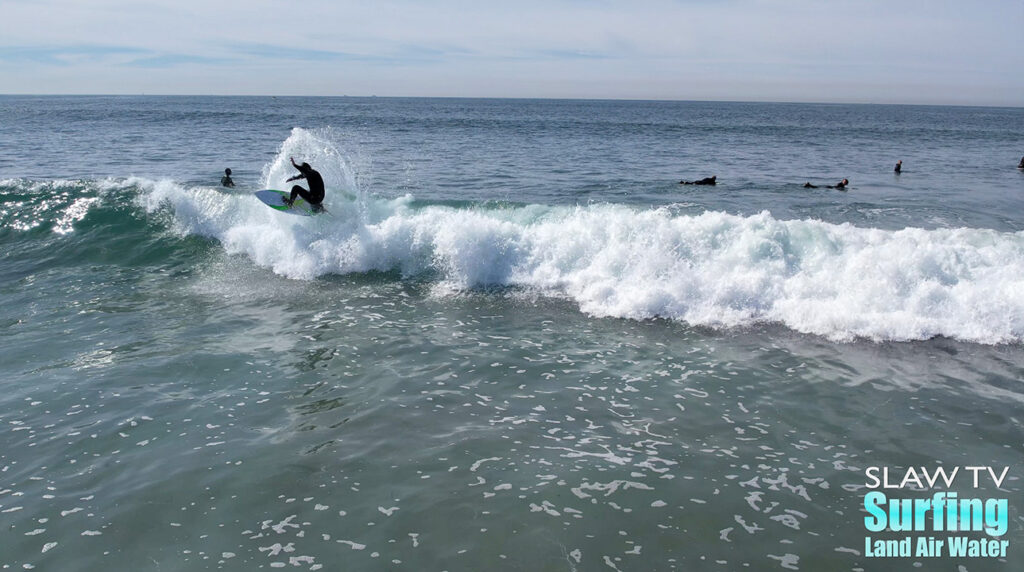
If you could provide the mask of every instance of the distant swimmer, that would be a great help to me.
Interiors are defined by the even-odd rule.
[[[695,181],[680,181],[679,185],[680,184],[687,185],[716,185],[716,180],[717,176],[711,176]]]
[[[310,188],[308,191],[303,187],[296,185],[292,187],[291,191],[290,198],[283,200],[290,206],[299,195],[309,203],[310,203],[315,213],[323,209],[322,202],[325,197],[325,189],[323,180],[319,172],[313,169],[309,164],[304,162],[300,165],[295,162],[294,158],[290,158],[293,166],[300,171],[300,174],[287,179],[286,182],[301,179],[306,179]]]
[[[828,185],[827,188],[841,190],[845,190],[849,183],[848,179],[844,179],[835,185]]]
[[[1020,169],[1024,169],[1024,158],[1023,156],[1017,168]]]
[[[898,160],[895,166],[894,171],[897,175],[901,173],[902,160]]]
[[[225,187],[232,188],[236,186],[230,176],[232,172],[230,168],[226,168],[225,173],[221,180],[221,185]]]

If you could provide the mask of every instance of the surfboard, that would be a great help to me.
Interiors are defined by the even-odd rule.
[[[283,201],[291,194],[280,190],[267,189],[255,192],[254,195],[263,203],[278,211],[299,216],[312,216],[326,211],[314,211],[311,205],[299,196],[290,207]]]

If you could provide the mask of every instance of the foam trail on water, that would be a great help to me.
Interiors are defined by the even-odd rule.
[[[941,335],[985,344],[1024,341],[1024,233],[1002,233],[985,229],[884,230],[806,220],[778,221],[767,212],[745,217],[712,211],[695,217],[675,214],[667,209],[639,209],[618,205],[461,209],[439,206],[414,208],[410,197],[388,200],[361,198],[337,190],[353,184],[352,170],[328,147],[317,160],[332,173],[327,179],[329,216],[303,218],[278,214],[249,197],[184,188],[168,181],[141,183],[143,203],[151,210],[171,206],[178,231],[216,238],[229,252],[242,254],[284,276],[299,279],[372,270],[401,272],[404,276],[432,280],[454,289],[506,286],[526,288],[574,300],[583,311],[593,315],[639,319],[662,317],[715,328],[778,322],[798,331],[826,336],[831,339],[918,340]],[[268,171],[268,183],[278,176],[278,164],[295,150],[288,141]],[[298,130],[292,136],[300,147],[318,137]]]

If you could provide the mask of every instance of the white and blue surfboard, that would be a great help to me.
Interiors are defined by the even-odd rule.
[[[297,197],[291,206],[284,202],[284,199],[290,196],[290,193],[278,190],[269,189],[258,191],[254,193],[257,198],[265,204],[278,211],[299,216],[311,216],[327,211],[321,208],[315,212],[312,206],[301,197]]]

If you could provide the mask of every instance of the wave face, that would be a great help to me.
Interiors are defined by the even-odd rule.
[[[284,189],[291,173],[288,156],[303,156],[328,179],[327,215],[310,218],[292,217],[271,211],[246,193],[229,194],[206,187],[186,187],[169,180],[130,179],[95,183],[3,181],[2,233],[38,232],[40,228],[61,235],[113,218],[126,192],[151,233],[154,219],[180,236],[201,236],[217,240],[229,254],[240,254],[282,276],[307,281],[323,275],[383,271],[433,283],[438,293],[493,287],[511,287],[571,299],[588,315],[634,319],[665,318],[718,329],[772,323],[839,341],[857,339],[908,341],[942,336],[987,344],[1018,343],[1024,339],[1024,234],[978,229],[884,230],[810,220],[776,220],[767,211],[750,217],[714,212],[686,216],[670,208],[647,209],[608,204],[572,207],[419,205],[409,196],[387,201],[362,194],[345,156],[324,136],[296,128],[264,171],[264,187]],[[67,186],[78,191],[55,192]]]

